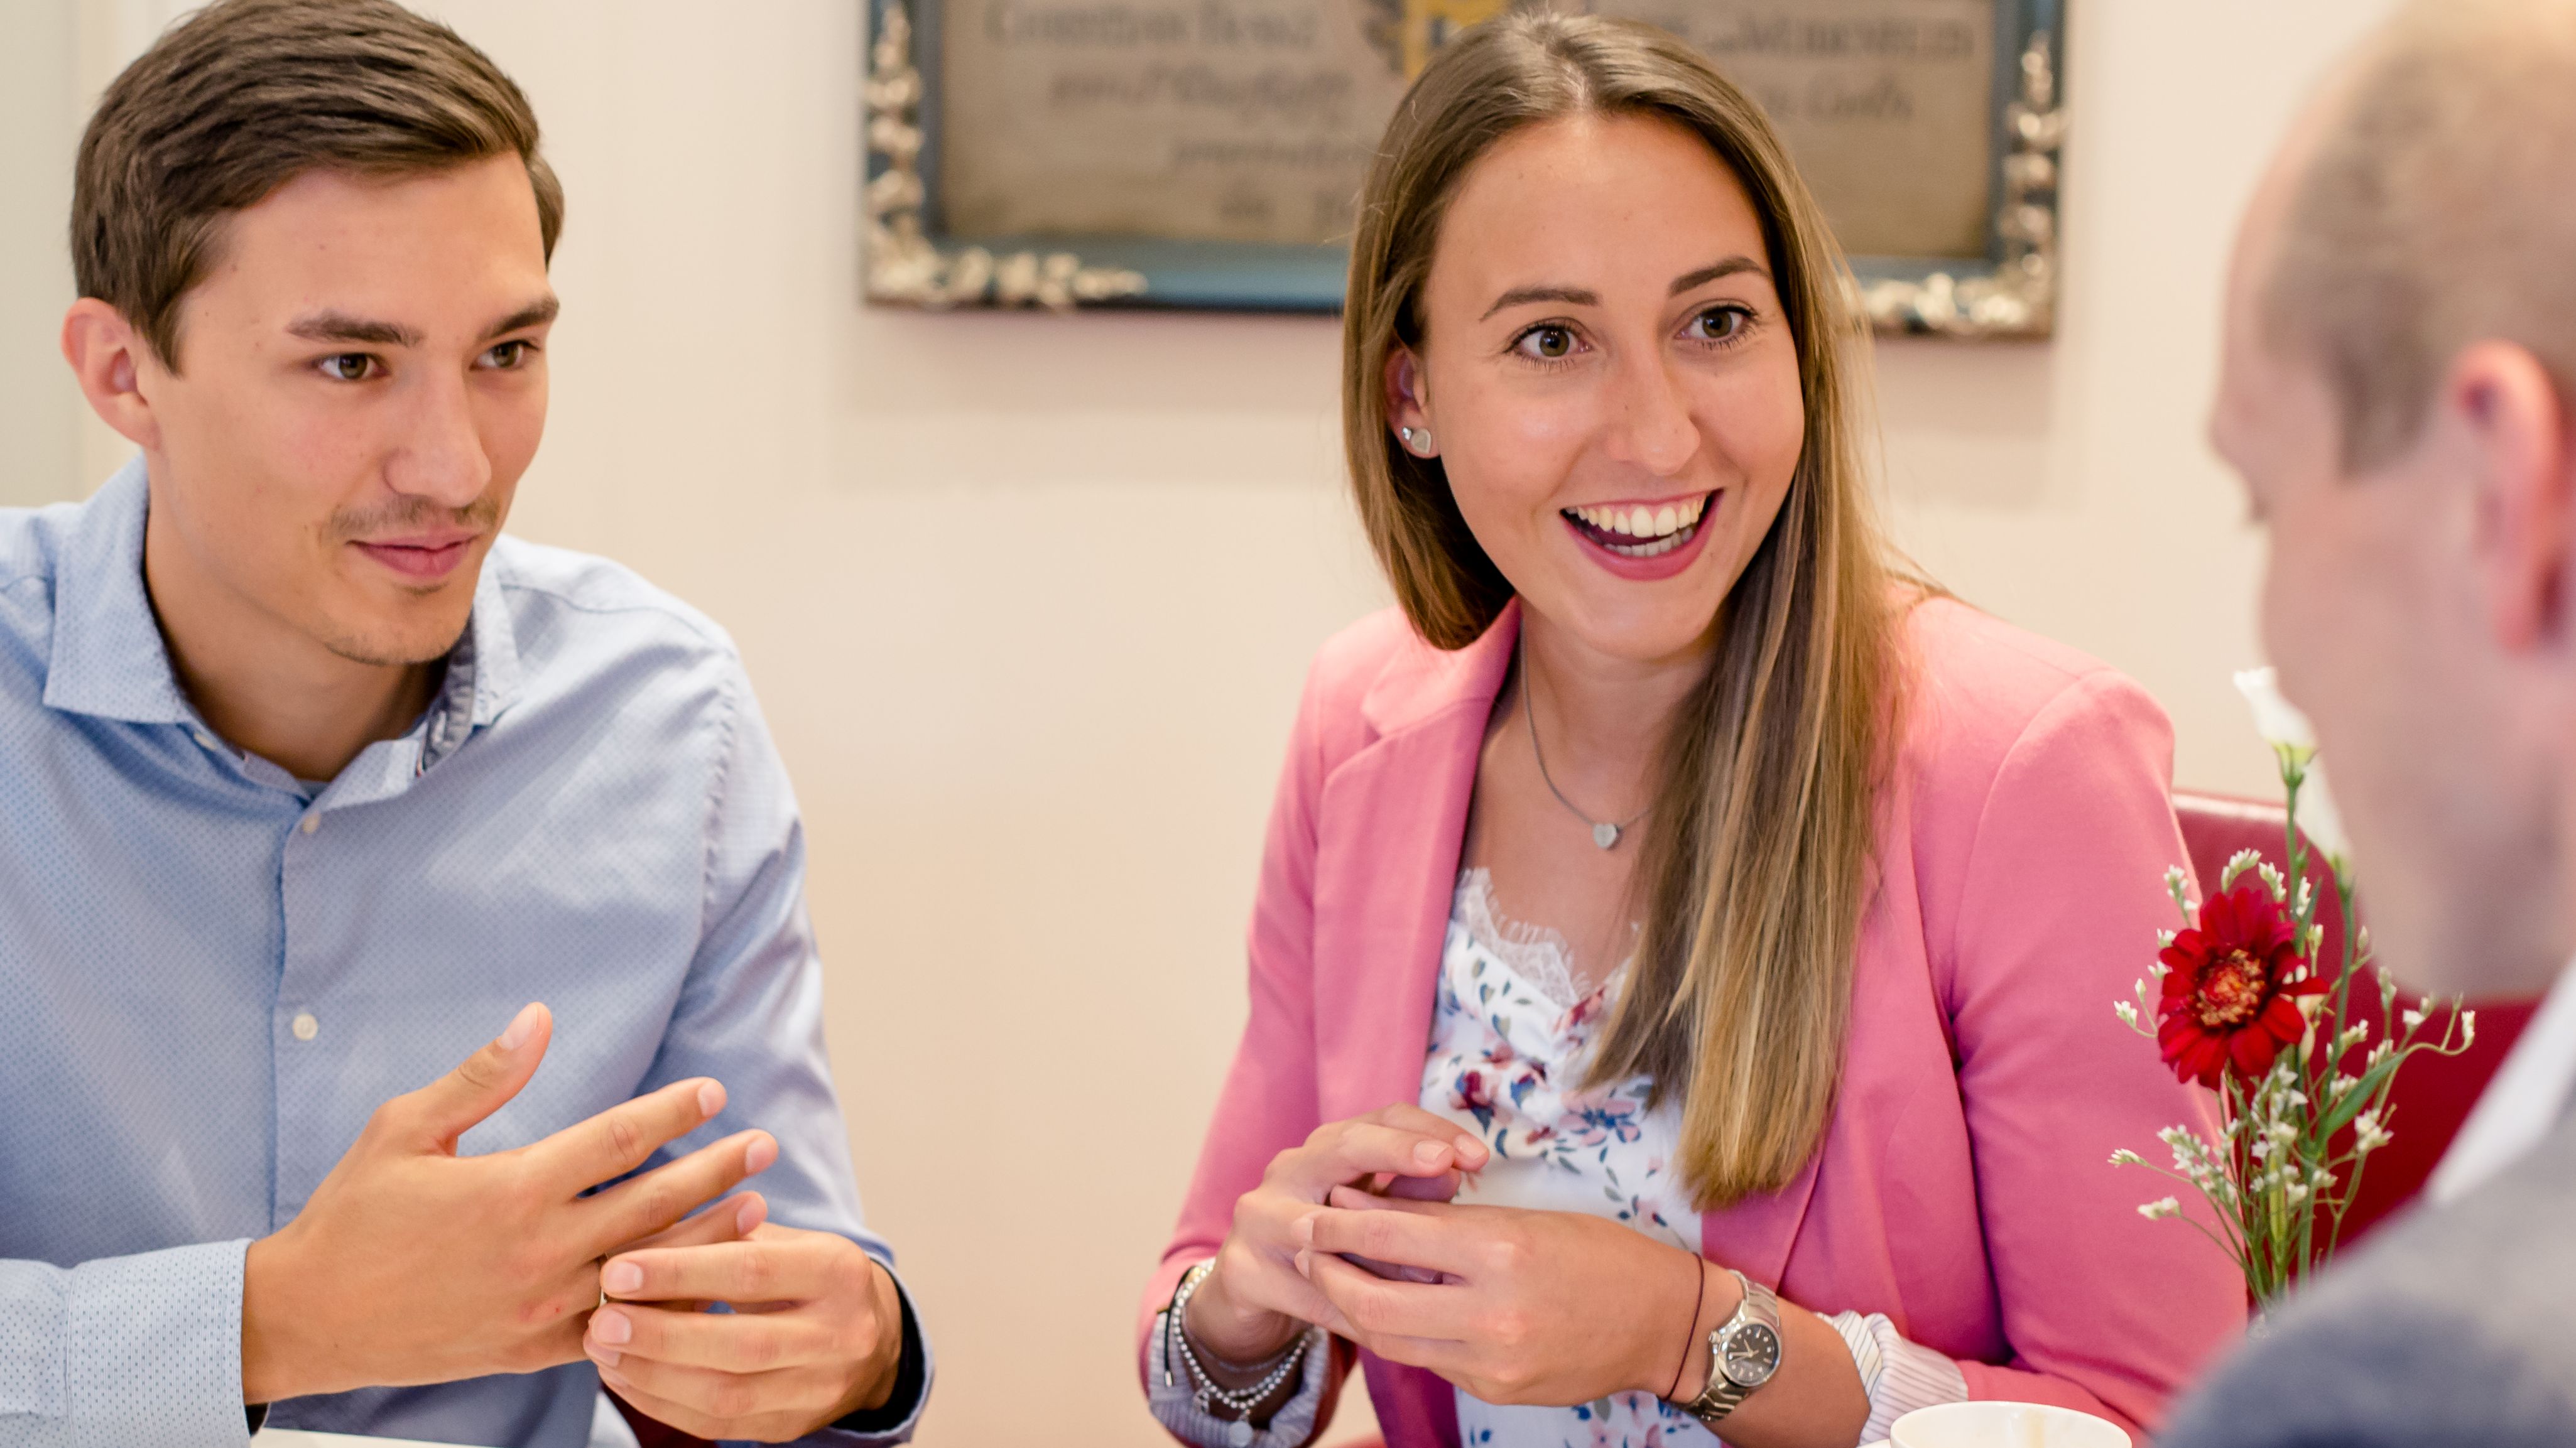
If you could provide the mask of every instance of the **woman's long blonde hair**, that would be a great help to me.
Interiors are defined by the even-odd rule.
[[[1445,210],[1463,175],[1497,140],[1533,124],[1585,113],[1657,117],[1699,134],[1745,187],[1763,224],[1776,286],[1798,355],[1805,410],[1805,446],[1779,515],[1723,606],[1711,670],[1680,707],[1668,736],[1637,876],[1645,917],[1641,947],[1589,1067],[1594,1084],[1646,1073],[1658,1104],[1683,1089],[1681,1170],[1703,1210],[1787,1185],[1817,1148],[1830,1117],[1845,1050],[1855,940],[1871,887],[1874,804],[1897,694],[1891,566],[1870,504],[1863,446],[1868,346],[1831,231],[1760,108],[1680,41],[1647,25],[1529,12],[1481,26],[1439,53],[1401,103],[1361,193],[1345,310],[1343,400],[1346,450],[1361,518],[1403,608],[1426,641],[1455,650],[1482,635],[1513,591],[1466,527],[1438,460],[1413,458],[1390,438],[1382,379],[1394,346],[1422,347],[1421,293]]]

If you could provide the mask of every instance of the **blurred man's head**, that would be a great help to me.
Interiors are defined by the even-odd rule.
[[[2576,287],[2576,0],[2425,0],[2406,9],[2343,70],[2301,123],[2249,211],[2230,284],[2225,361],[2212,435],[2271,529],[2262,632],[2287,694],[2312,714],[2361,867],[2363,887],[2386,963],[2411,983],[2433,990],[2512,991],[2543,985],[2575,945],[2576,855]]]
[[[538,126],[522,93],[479,50],[388,0],[221,0],[174,28],[108,88],[79,148],[71,240],[80,295],[65,323],[64,348],[100,416],[145,450],[152,474],[149,568],[166,627],[172,608],[202,610],[367,664],[418,664],[443,656],[464,630],[480,566],[541,435],[547,391],[541,349],[555,306],[546,270],[563,214],[560,189],[538,152]]]

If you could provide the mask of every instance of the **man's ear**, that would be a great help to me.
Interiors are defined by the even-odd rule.
[[[2551,652],[2576,660],[2576,461],[2569,404],[2546,366],[2521,345],[2490,341],[2472,345],[2455,358],[2445,379],[2429,443],[2450,452],[2474,492],[2474,546],[2483,580],[2489,624],[2499,644],[2511,653]]]
[[[159,425],[140,383],[147,370],[159,367],[145,340],[118,310],[99,298],[84,297],[75,301],[66,314],[60,338],[62,351],[92,409],[112,429],[146,451],[159,450]]]

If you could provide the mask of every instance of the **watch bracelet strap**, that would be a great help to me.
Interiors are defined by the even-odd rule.
[[[1738,1327],[1751,1323],[1762,1323],[1779,1339],[1779,1316],[1776,1292],[1730,1268],[1743,1293],[1737,1311],[1708,1334],[1711,1361],[1708,1381],[1698,1396],[1680,1406],[1704,1425],[1713,1428],[1766,1382],[1749,1386],[1737,1383],[1724,1371],[1723,1340]]]

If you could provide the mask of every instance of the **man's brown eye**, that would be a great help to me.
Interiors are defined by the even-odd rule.
[[[326,359],[324,366],[327,374],[338,380],[351,381],[364,380],[371,360],[363,354],[340,354]]]

